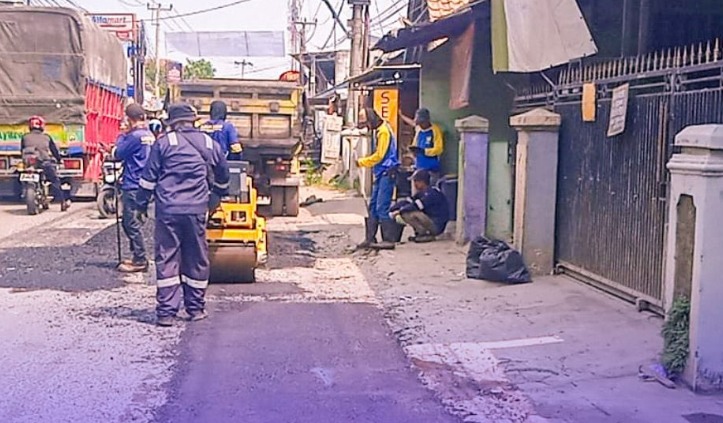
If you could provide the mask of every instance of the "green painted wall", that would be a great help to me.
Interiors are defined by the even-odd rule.
[[[470,106],[461,110],[449,110],[451,50],[452,43],[448,42],[425,55],[422,64],[420,92],[421,96],[421,105],[430,109],[434,120],[444,128],[446,144],[445,153],[442,159],[443,171],[447,174],[458,174],[458,159],[459,137],[454,127],[454,120],[474,114],[486,117],[490,122],[490,144],[489,151],[487,236],[510,241],[512,237],[512,215],[513,169],[508,162],[508,144],[517,135],[509,126],[509,114],[512,107],[513,93],[499,76],[492,73],[491,66],[491,48],[489,26],[483,25],[477,32],[471,81]]]

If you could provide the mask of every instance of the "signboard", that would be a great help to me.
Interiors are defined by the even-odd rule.
[[[622,134],[625,130],[627,112],[629,93],[629,84],[625,84],[614,89],[611,104],[610,120],[608,130],[608,137],[613,137]]]
[[[582,114],[584,122],[594,122],[596,119],[596,88],[594,83],[586,83],[583,85],[582,104]]]
[[[324,122],[322,144],[322,153],[321,162],[327,164],[333,164],[338,160],[341,154],[341,135],[343,124],[343,118],[335,115],[326,115],[324,118]]]
[[[176,84],[181,82],[182,78],[182,74],[183,66],[180,62],[166,61],[166,66],[167,74],[166,79],[169,84]]]
[[[135,39],[136,19],[134,14],[108,13],[110,14],[92,14],[88,15],[94,23],[106,31],[114,33],[118,38],[124,41],[130,41]]]
[[[289,70],[291,71],[287,71],[280,75],[279,80],[282,81],[289,82],[293,82],[297,83],[300,82],[300,73],[299,71]]]
[[[390,124],[393,132],[398,137],[398,122],[399,118],[398,114],[399,108],[399,93],[398,89],[374,89],[374,109],[380,117]]]

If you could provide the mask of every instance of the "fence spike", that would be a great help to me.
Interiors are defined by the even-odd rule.
[[[705,63],[710,63],[711,59],[711,44],[709,39],[706,44],[705,55]]]
[[[673,55],[673,50],[674,49],[670,48],[668,50],[668,59],[667,68],[669,68],[673,67],[674,60]]]
[[[715,39],[715,43],[713,51],[713,60],[717,62],[720,56],[720,40],[721,39],[717,38]]]
[[[616,71],[618,77],[622,76],[624,73],[624,65],[626,61],[627,60],[623,57],[624,58],[619,59],[617,63],[617,73]]]
[[[683,50],[682,57],[681,66],[686,66],[688,62],[687,50],[687,46],[683,46]]]
[[[658,54],[656,50],[653,55],[653,63],[652,70],[655,71],[659,69],[657,69],[658,65]]]
[[[604,72],[605,78],[610,78],[612,74],[612,72],[613,62],[607,62],[604,66]]]
[[[678,66],[679,68],[680,56],[680,49],[679,47],[675,47],[674,52],[673,67],[677,68]]]

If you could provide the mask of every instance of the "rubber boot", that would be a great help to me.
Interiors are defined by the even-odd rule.
[[[377,243],[376,235],[379,227],[379,222],[375,217],[371,216],[365,219],[365,238],[363,242],[357,245],[356,250],[370,249],[372,245]]]
[[[398,224],[393,220],[385,220],[380,223],[382,236],[382,242],[373,244],[371,248],[378,250],[391,250],[395,249],[396,245],[396,234],[398,234]]]

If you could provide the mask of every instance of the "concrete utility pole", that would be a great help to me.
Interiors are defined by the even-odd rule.
[[[365,18],[370,4],[370,0],[348,0],[348,4],[352,5],[351,35],[350,70],[349,77],[352,78],[361,74],[364,69],[364,60],[367,55],[365,50],[368,45],[365,39],[366,35],[365,30]],[[347,118],[349,123],[356,125],[358,118],[358,113],[360,106],[360,97],[359,93],[354,91],[352,86],[350,86],[348,103]]]
[[[252,62],[250,62],[245,59],[241,60],[243,61],[234,61],[234,65],[241,66],[241,78],[244,79],[245,77],[245,71],[246,67],[252,67],[254,66]]]
[[[160,12],[168,12],[173,9],[173,5],[169,3],[169,6],[165,7],[160,3],[149,3],[147,6],[148,10],[152,11],[155,28],[155,64],[154,93],[156,98],[160,98],[160,21]]]
[[[303,20],[294,22],[295,27],[297,24],[301,27],[299,31],[299,49],[298,54],[300,66],[300,70],[302,70],[304,61],[305,61],[305,56],[307,52],[307,34],[306,30],[307,26],[316,26],[318,21],[314,20],[313,22],[303,19]],[[309,68],[309,82],[310,90],[309,90],[312,95],[314,94],[313,88],[314,80],[315,64],[312,64]]]

